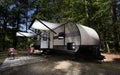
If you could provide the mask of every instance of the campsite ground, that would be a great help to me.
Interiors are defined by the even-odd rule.
[[[29,64],[18,66],[8,68],[0,71],[0,75],[22,75],[20,74],[25,75],[120,75],[120,54],[112,54],[102,53],[106,58],[103,63],[99,63],[95,61],[91,61],[81,60],[83,59],[79,60],[75,60],[71,57],[73,56],[67,55],[63,55],[59,54],[43,56],[36,56],[39,57],[43,59],[45,59],[45,61],[41,61],[36,63]]]

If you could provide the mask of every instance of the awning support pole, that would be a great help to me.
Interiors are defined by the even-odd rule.
[[[39,20],[37,20],[50,30],[54,33],[57,34],[57,33],[45,24],[41,21]]]

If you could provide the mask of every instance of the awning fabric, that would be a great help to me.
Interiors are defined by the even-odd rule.
[[[32,37],[38,35],[32,32],[27,33],[29,32],[18,32],[17,31],[16,36],[27,37]]]
[[[35,20],[31,26],[30,29],[35,29],[44,30],[48,30],[53,29],[61,25],[62,24],[57,23],[53,23],[41,20]]]

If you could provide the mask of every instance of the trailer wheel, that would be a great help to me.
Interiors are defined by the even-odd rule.
[[[42,54],[44,55],[48,55],[52,52],[49,50],[43,50]]]
[[[104,63],[104,59],[102,60],[98,60],[99,63]]]

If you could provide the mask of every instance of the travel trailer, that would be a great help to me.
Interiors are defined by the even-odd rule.
[[[37,35],[38,38],[35,44],[35,48],[42,49],[44,51],[49,50],[56,51],[69,52],[75,54],[77,56],[81,56],[82,58],[82,56],[94,58],[100,60],[104,59],[104,56],[101,55],[100,50],[100,40],[98,35],[96,31],[93,29],[89,27],[79,24],[77,24],[70,22],[62,24],[55,23],[51,23],[46,21],[40,20],[34,20],[32,24],[30,25],[30,29],[34,29],[41,30],[41,34],[40,32],[39,35]]]

